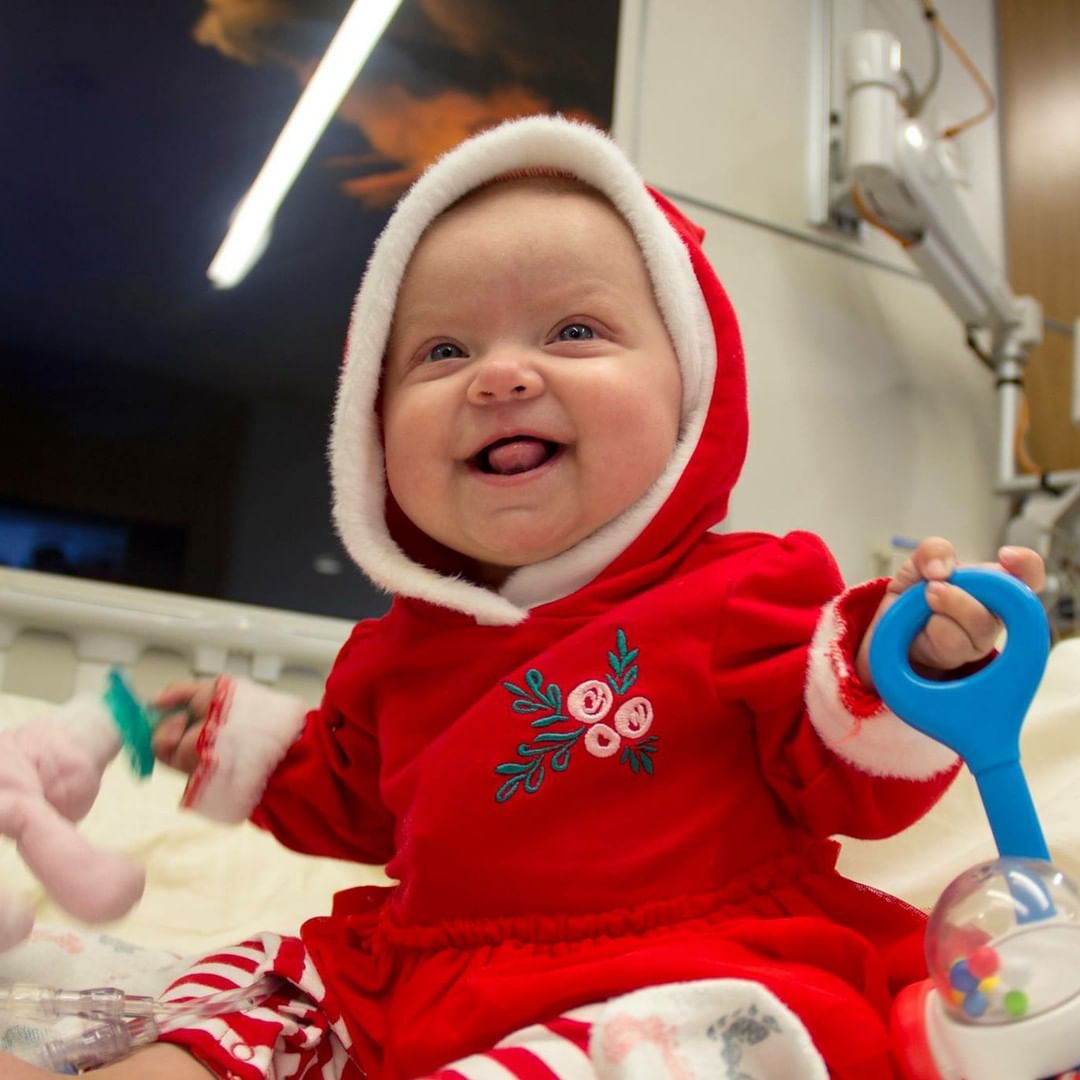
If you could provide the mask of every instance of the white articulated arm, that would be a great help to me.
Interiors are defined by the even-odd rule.
[[[847,112],[846,169],[857,205],[870,220],[892,234],[966,327],[987,330],[1012,358],[1021,358],[1042,338],[1042,311],[1034,298],[1014,296],[1003,273],[989,253],[957,191],[943,153],[942,140],[917,120],[905,117],[900,102],[900,48],[897,40],[887,32],[872,30],[856,33],[847,45],[846,62],[849,100]]]

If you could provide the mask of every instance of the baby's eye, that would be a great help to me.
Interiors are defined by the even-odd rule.
[[[458,346],[449,342],[441,342],[430,349],[424,359],[431,361],[435,361],[461,357],[465,355],[463,350]]]
[[[593,329],[588,325],[580,323],[574,323],[564,326],[559,332],[559,339],[565,341],[580,341],[593,339],[595,336]]]

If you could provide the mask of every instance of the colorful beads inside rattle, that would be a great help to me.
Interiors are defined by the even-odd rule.
[[[1027,983],[1029,973],[1023,965],[1011,964],[1003,965],[997,950],[986,944],[976,948],[967,956],[956,959],[949,968],[948,977],[952,1000],[971,1019],[981,1019],[990,1010],[1017,1020],[1027,1014],[1029,1007],[1028,997],[1022,988]]]

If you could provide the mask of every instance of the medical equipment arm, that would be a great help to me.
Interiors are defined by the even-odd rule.
[[[944,140],[934,135],[920,119],[907,117],[903,112],[899,41],[885,31],[867,30],[853,35],[846,52],[848,99],[845,147],[846,173],[852,187],[852,197],[864,217],[893,236],[966,327],[991,333],[994,359],[1021,361],[1042,338],[1042,311],[1033,297],[1016,297],[982,241],[958,193],[945,152]]]

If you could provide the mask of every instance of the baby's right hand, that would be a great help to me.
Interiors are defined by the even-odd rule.
[[[169,686],[151,701],[151,705],[167,714],[159,723],[153,734],[153,749],[158,760],[184,773],[191,774],[198,764],[197,742],[206,720],[215,685],[214,679],[176,683]]]

